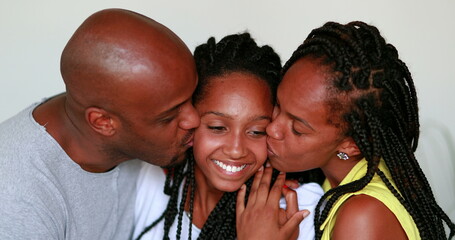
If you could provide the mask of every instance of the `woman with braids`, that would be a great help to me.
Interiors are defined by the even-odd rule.
[[[452,238],[455,232],[455,225],[437,204],[430,186],[419,165],[414,153],[417,147],[419,132],[419,122],[416,92],[413,81],[406,65],[399,59],[397,51],[393,45],[386,43],[376,27],[360,22],[352,22],[345,25],[329,22],[310,33],[307,39],[298,48],[283,68],[284,77],[277,90],[277,105],[272,123],[267,127],[269,156],[272,166],[281,171],[300,171],[317,168],[321,168],[326,177],[324,184],[325,193],[319,202],[315,211],[315,225],[316,239],[446,239],[443,222],[447,224],[450,231],[448,238]],[[254,231],[240,227],[248,221],[247,214],[256,206],[240,204],[238,235]],[[256,215],[267,214],[263,210]],[[240,200],[243,195],[243,189],[239,194]]]
[[[168,169],[166,173],[156,166],[144,165],[139,178],[136,214],[136,229],[134,235],[136,239],[236,239],[236,216],[235,211],[237,191],[252,175],[262,169],[267,157],[266,128],[271,120],[275,99],[275,92],[280,80],[281,63],[278,55],[268,46],[259,47],[248,33],[227,36],[217,43],[211,37],[206,43],[197,47],[194,53],[199,78],[199,82],[193,97],[194,105],[201,117],[201,126],[195,130],[193,147],[188,153],[188,160],[186,164]],[[299,211],[298,207],[312,211],[323,193],[321,186],[315,183],[304,184],[296,189],[297,194],[304,196],[304,200],[300,201],[298,206],[292,190],[283,187],[285,174],[278,174],[275,184],[279,190],[278,199],[283,191],[289,206],[283,214],[284,221],[296,212],[302,213],[293,219],[293,225],[284,225],[291,230],[304,218],[308,211]],[[314,239],[313,214],[300,224],[302,231],[310,233],[300,239]],[[271,168],[267,167],[264,172],[271,173]],[[251,185],[252,179],[246,185]]]

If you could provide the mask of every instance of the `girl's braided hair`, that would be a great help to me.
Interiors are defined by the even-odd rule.
[[[234,72],[240,72],[253,75],[258,77],[266,83],[270,90],[272,96],[271,105],[275,100],[276,89],[281,79],[281,62],[279,57],[272,48],[266,45],[259,47],[249,33],[227,35],[217,43],[212,36],[206,43],[201,45],[196,48],[194,54],[199,80],[198,85],[193,96],[193,103],[197,104],[203,101],[206,93],[210,91],[211,78],[222,76]],[[169,169],[164,190],[170,197],[167,207],[162,216],[144,230],[137,239],[139,239],[148,231],[164,219],[164,239],[169,239],[169,230],[177,218],[177,239],[180,239],[182,224],[182,219],[184,212],[184,206],[189,194],[190,210],[190,220],[191,220],[194,195],[194,191],[197,187],[194,172],[194,162],[192,148],[187,153],[187,160],[186,164]],[[198,239],[236,239],[236,234],[235,209],[237,192],[226,192],[212,211],[202,229]],[[182,199],[178,203],[179,195],[179,188],[183,184]],[[247,188],[247,196],[251,185],[252,178],[246,182]],[[191,224],[190,226],[188,239],[191,239]]]

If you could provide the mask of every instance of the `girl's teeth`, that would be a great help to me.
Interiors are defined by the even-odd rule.
[[[227,165],[217,160],[214,160],[214,163],[225,170],[229,172],[236,173],[234,172],[238,172],[242,170],[246,167],[246,164],[239,166],[237,166]]]

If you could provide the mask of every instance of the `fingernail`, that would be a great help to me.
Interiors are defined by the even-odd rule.
[[[266,167],[270,167],[271,165],[267,160],[266,165]]]
[[[279,174],[284,174],[284,172],[280,171]]]
[[[244,184],[239,188],[242,190],[246,189],[245,188],[245,184]]]
[[[283,188],[288,189],[289,187],[287,185],[283,185]]]
[[[304,211],[302,214],[305,219],[310,213],[309,211]]]
[[[262,166],[257,170],[259,171],[263,171],[264,167]]]

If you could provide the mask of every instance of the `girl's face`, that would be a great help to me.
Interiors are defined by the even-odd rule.
[[[201,117],[201,126],[195,130],[193,151],[196,163],[196,174],[202,172],[208,185],[220,191],[229,192],[235,191],[262,166],[267,157],[266,134],[266,128],[271,119],[273,109],[270,90],[265,82],[252,74],[234,72],[223,76],[211,78],[205,95],[203,99],[196,104],[196,108]]]

